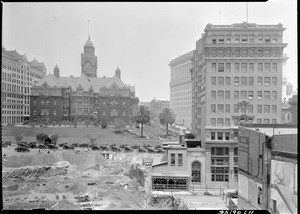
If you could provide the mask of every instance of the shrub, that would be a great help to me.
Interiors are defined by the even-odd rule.
[[[58,134],[55,134],[51,136],[51,140],[53,144],[56,144],[58,140],[59,136]]]
[[[17,143],[21,141],[23,137],[24,136],[17,135],[16,137],[15,135],[15,139]]]
[[[101,120],[101,126],[103,129],[107,128],[108,124],[106,119],[105,118]]]
[[[43,133],[38,133],[40,134],[36,135],[36,141],[40,143],[43,143],[45,139],[49,137],[47,134]]]
[[[115,129],[117,129],[119,131],[123,130],[126,126],[126,124],[123,120],[119,119],[114,122]]]

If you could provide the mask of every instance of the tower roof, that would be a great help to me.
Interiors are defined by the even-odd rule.
[[[90,35],[84,46],[87,47],[94,47],[93,44],[90,39]]]
[[[59,71],[59,66],[58,68],[57,63],[55,67],[54,66],[54,71]]]

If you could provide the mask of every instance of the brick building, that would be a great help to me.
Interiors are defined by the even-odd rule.
[[[94,53],[95,49],[92,44],[89,38],[84,47],[84,54],[81,55],[82,63],[82,72],[80,77],[61,77],[57,64],[54,69],[54,75],[49,74],[44,78],[32,87],[31,100],[31,107],[32,113],[29,120],[44,123],[59,123],[64,120],[80,122],[87,120],[91,120],[93,114],[96,114],[99,122],[105,118],[108,122],[112,122],[116,119],[121,119],[127,123],[129,123],[137,108],[139,100],[135,95],[135,87],[124,83],[121,79],[121,69],[117,68],[113,77],[97,77],[97,59]]]
[[[1,96],[2,114],[1,123],[5,125],[7,124],[22,123],[29,120],[30,110],[30,95],[31,91],[30,86],[40,80],[46,76],[46,68],[43,62],[38,62],[35,58],[31,61],[28,61],[25,54],[21,55],[15,50],[7,50],[2,46],[2,58],[1,81],[2,85],[1,92]]]

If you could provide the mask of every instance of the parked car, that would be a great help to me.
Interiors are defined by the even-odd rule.
[[[59,149],[57,148],[59,147],[54,144],[48,144],[48,148],[51,149]]]
[[[134,150],[128,146],[125,146],[124,149],[125,152],[132,152]]]
[[[104,145],[100,145],[100,148],[103,150],[110,150],[110,147],[106,144],[102,144]]]
[[[141,146],[138,145],[134,145],[130,147],[133,149],[137,149]]]
[[[87,148],[90,147],[88,143],[81,143],[83,144],[79,144],[78,146],[83,148]]]
[[[29,152],[30,151],[27,147],[19,146],[18,147],[14,149],[18,152]]]
[[[112,146],[111,149],[112,151],[119,152],[121,151],[121,148],[118,146]]]
[[[28,146],[27,142],[18,142],[17,145],[20,146],[24,147],[28,147]]]
[[[100,147],[97,145],[92,145],[91,148],[93,150],[100,150]]]
[[[58,147],[64,147],[62,146],[66,145],[66,143],[62,143],[58,145],[60,146]]]
[[[36,142],[30,142],[28,146],[30,148],[37,148]]]
[[[149,153],[156,153],[158,151],[156,149],[152,147],[148,147],[147,149]]]
[[[139,149],[138,147],[138,152],[146,153],[147,151],[145,148],[141,147]]]
[[[38,147],[38,148],[43,149],[47,149],[47,146],[43,144],[39,144]]]
[[[74,143],[70,145],[74,147],[74,148],[79,146],[79,144],[78,143]]]
[[[128,144],[123,144],[119,146],[119,147],[124,149],[127,145]]]
[[[74,150],[74,146],[73,145],[69,145],[71,146],[65,144],[63,147],[63,149]]]

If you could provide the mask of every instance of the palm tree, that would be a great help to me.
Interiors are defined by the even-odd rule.
[[[145,124],[149,123],[150,119],[150,114],[151,114],[150,110],[148,110],[145,106],[141,106],[140,105],[139,110],[134,117],[134,121],[135,119],[136,123],[140,123],[141,125],[141,137],[143,137],[143,128],[144,124]]]
[[[176,116],[173,111],[169,108],[164,108],[160,114],[159,115],[159,120],[162,125],[166,125],[166,135],[168,135],[168,127],[175,123]]]

